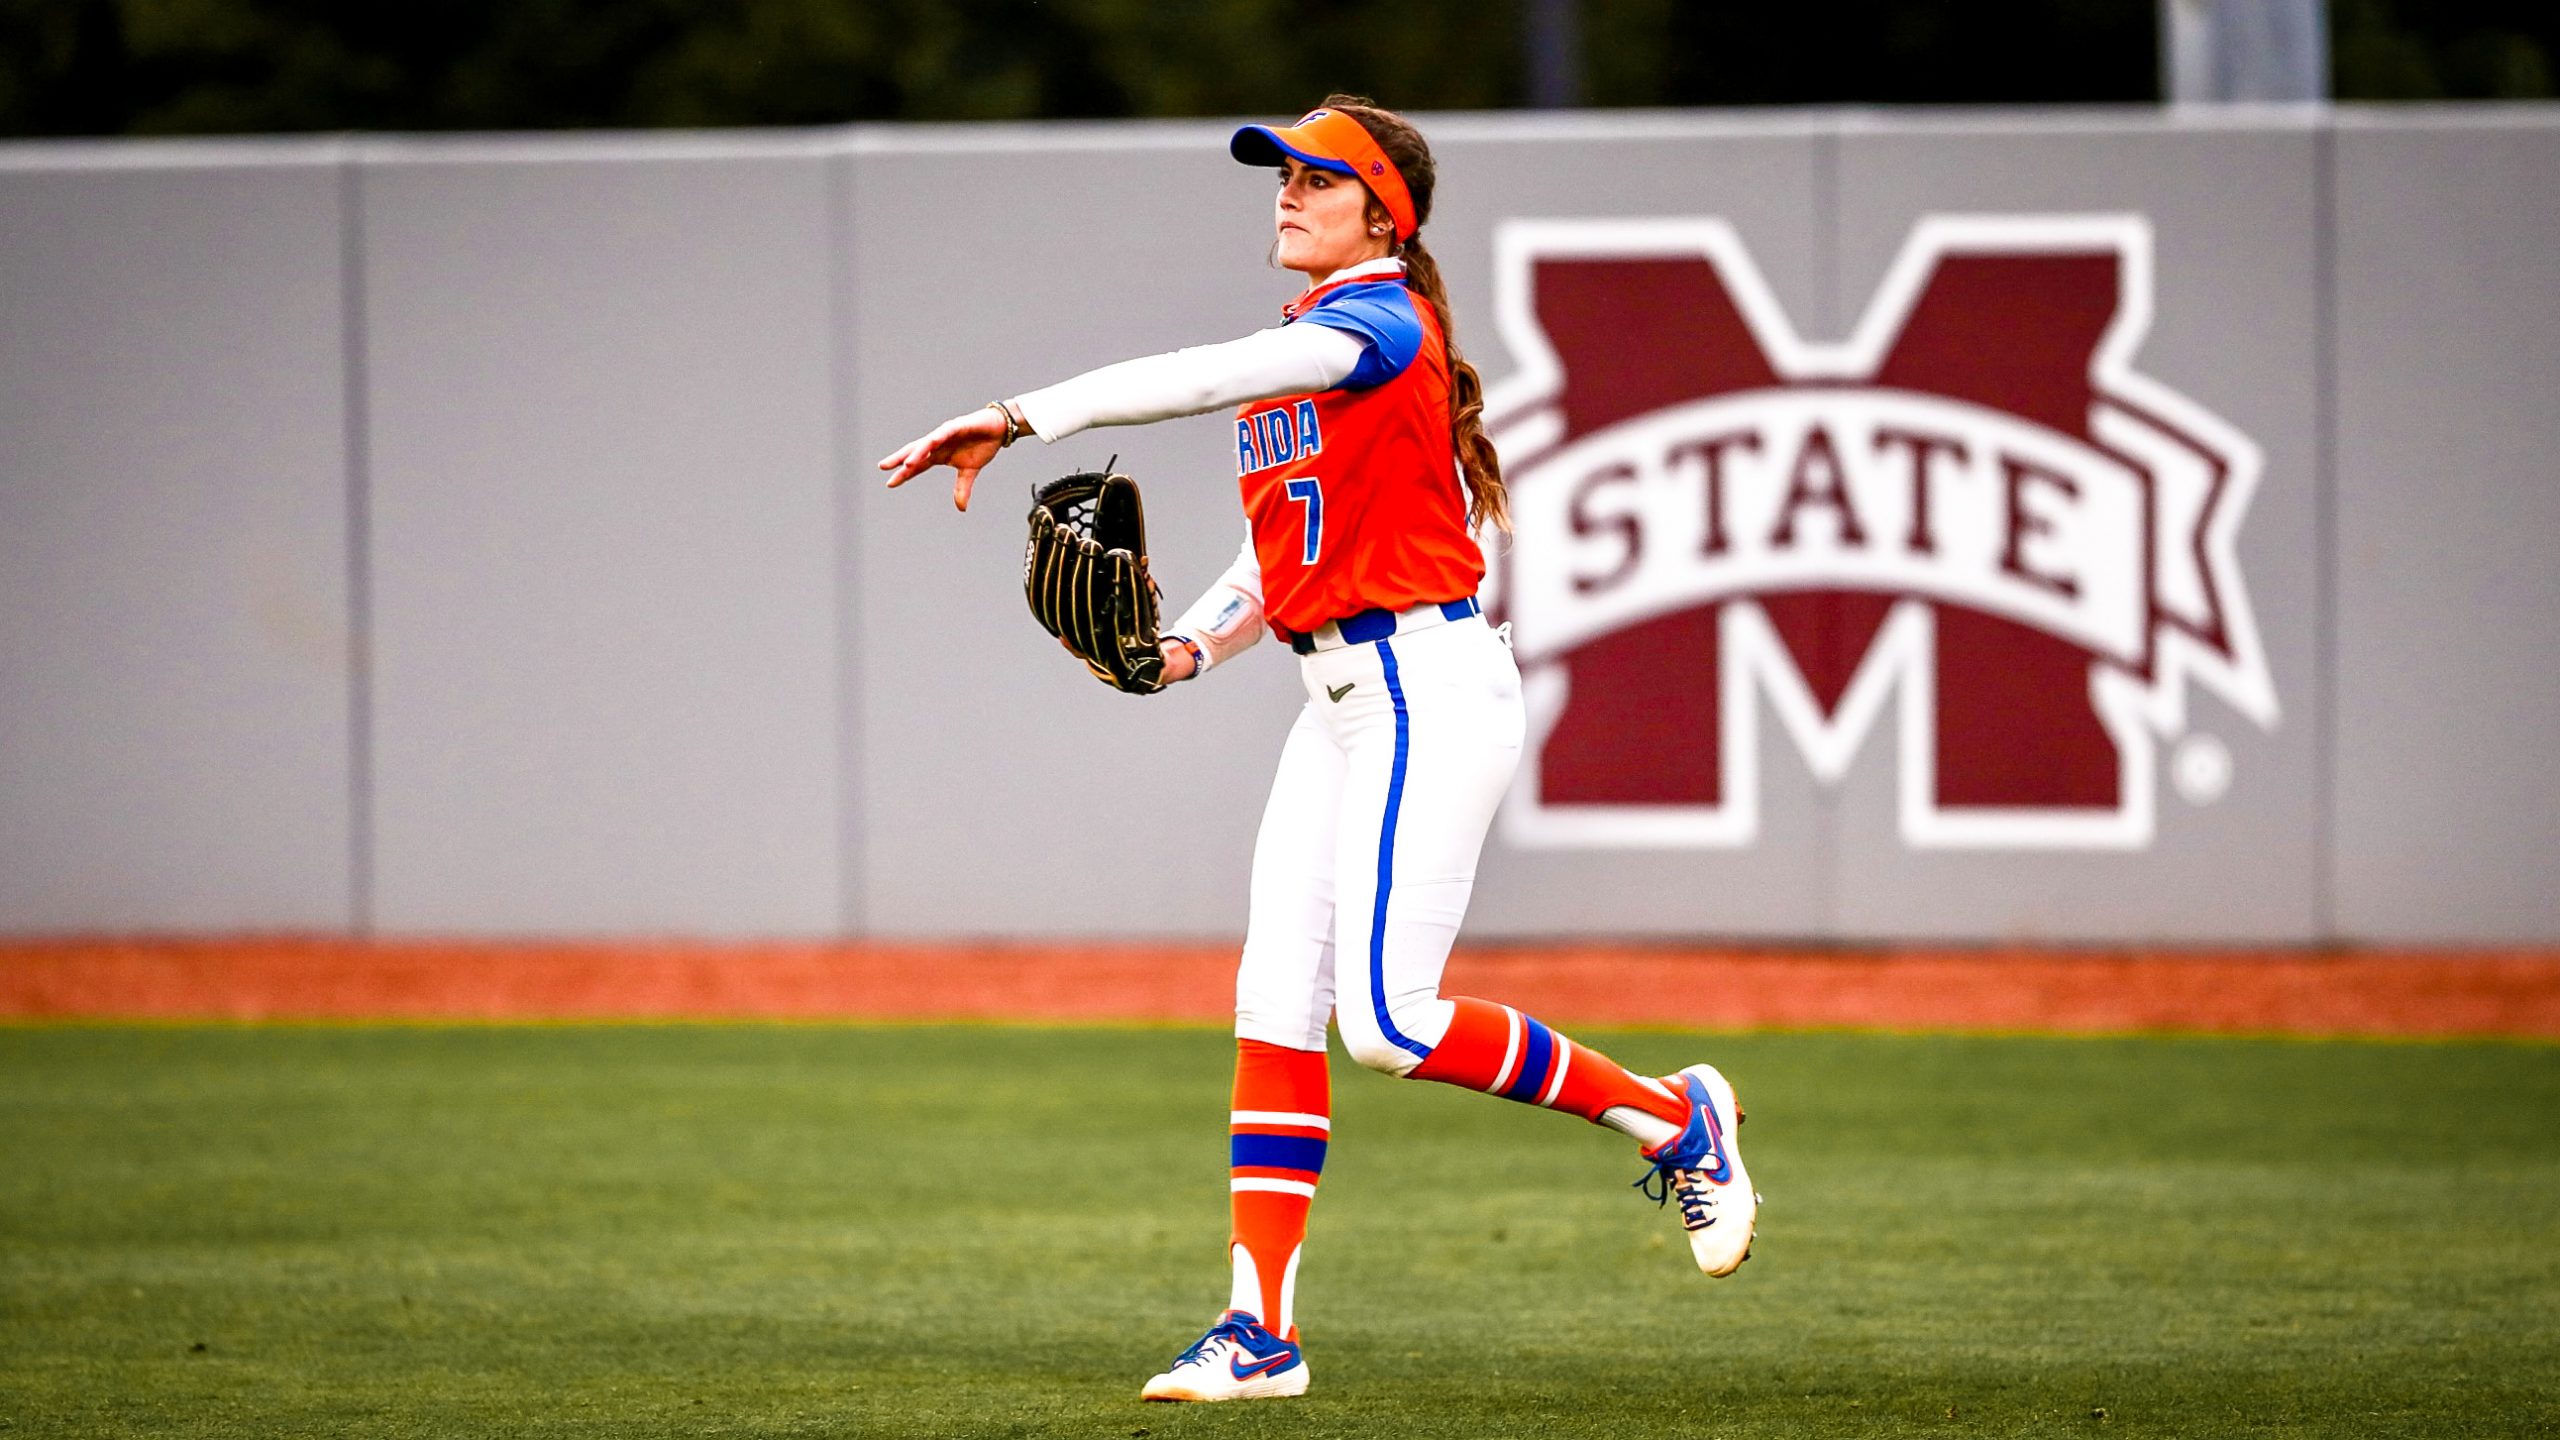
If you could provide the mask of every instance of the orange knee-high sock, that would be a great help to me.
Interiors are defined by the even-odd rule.
[[[1325,1054],[1239,1038],[1231,1115],[1231,1309],[1250,1312],[1272,1331],[1286,1338],[1294,1327],[1294,1294],[1299,1255],[1330,1134],[1329,1073]]]
[[[1411,1074],[1581,1116],[1598,1124],[1611,1107],[1628,1107],[1656,1117],[1676,1128],[1687,1122],[1688,1104],[1656,1081],[1631,1074],[1615,1062],[1507,1006],[1465,997],[1451,997],[1456,1011],[1442,1040]]]

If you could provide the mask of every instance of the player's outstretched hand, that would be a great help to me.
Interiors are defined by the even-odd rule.
[[[965,512],[976,477],[1002,447],[1007,423],[994,407],[982,408],[953,418],[879,460],[877,468],[890,474],[886,484],[892,489],[936,465],[945,463],[954,469],[953,500],[956,508]]]

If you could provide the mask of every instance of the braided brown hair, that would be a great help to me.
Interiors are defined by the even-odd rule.
[[[1507,492],[1497,453],[1482,424],[1483,386],[1477,371],[1460,356],[1443,280],[1435,259],[1422,243],[1419,226],[1429,218],[1437,172],[1427,142],[1409,120],[1362,97],[1336,93],[1323,100],[1323,107],[1348,115],[1363,127],[1400,172],[1413,202],[1417,228],[1395,251],[1406,264],[1407,287],[1431,307],[1443,338],[1450,371],[1451,421],[1454,452],[1469,495],[1468,522],[1471,528],[1490,523],[1507,534],[1511,528]],[[1376,218],[1385,219],[1384,207],[1372,196],[1369,204]]]

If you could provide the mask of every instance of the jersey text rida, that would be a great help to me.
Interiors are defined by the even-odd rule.
[[[1322,439],[1313,399],[1303,399],[1246,415],[1236,420],[1239,476],[1321,453]]]

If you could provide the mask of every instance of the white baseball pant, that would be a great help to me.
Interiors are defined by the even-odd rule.
[[[1237,983],[1237,1035],[1281,1046],[1321,1051],[1328,1012],[1334,1013],[1347,1052],[1364,1065],[1396,1075],[1407,1074],[1445,1034],[1453,1007],[1438,993],[1442,972],[1469,900],[1482,841],[1520,759],[1524,727],[1519,675],[1506,639],[1475,615],[1369,642],[1299,656],[1306,703],[1286,742],[1255,846],[1247,932]]]

